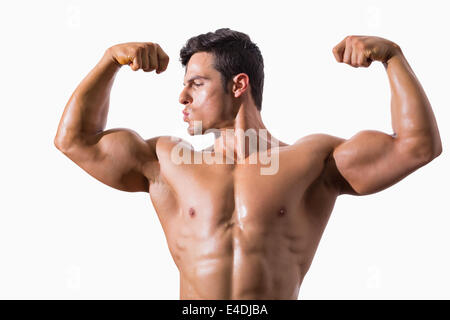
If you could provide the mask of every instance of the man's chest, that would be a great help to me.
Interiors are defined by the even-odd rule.
[[[278,170],[272,174],[262,174],[261,164],[215,164],[211,165],[203,164],[179,165],[167,164],[161,166],[161,179],[150,186],[150,195],[156,210],[162,219],[175,216],[189,224],[195,223],[202,224],[205,231],[212,229],[220,225],[252,225],[256,227],[282,223],[293,223],[301,212],[303,196],[308,188],[320,174],[323,164],[312,159],[293,159],[285,154],[280,154]]]

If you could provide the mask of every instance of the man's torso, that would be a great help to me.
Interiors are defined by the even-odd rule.
[[[244,163],[240,164],[175,164],[171,158],[171,151],[176,143],[167,137],[160,139],[156,149],[159,161],[159,173],[156,180],[151,181],[149,189],[150,196],[163,228],[171,254],[180,272],[180,299],[297,299],[301,283],[311,263],[338,194],[337,189],[330,179],[329,156],[337,142],[325,135],[312,135],[299,140],[296,144],[280,146],[278,155],[279,167],[275,174],[261,175],[261,164]]]

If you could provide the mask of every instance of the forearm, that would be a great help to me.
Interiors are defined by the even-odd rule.
[[[391,107],[392,125],[396,138],[405,143],[405,146],[411,147],[413,151],[419,154],[432,157],[439,155],[442,149],[440,137],[435,117],[427,97],[421,85],[400,49],[384,65],[388,76],[391,90]]]
[[[55,139],[55,145],[63,147],[69,145],[74,141],[81,138],[95,134],[104,130],[106,124],[109,106],[110,92],[116,75],[120,67],[110,56],[107,50],[102,58],[78,86],[70,98],[64,110],[62,117],[60,121]]]

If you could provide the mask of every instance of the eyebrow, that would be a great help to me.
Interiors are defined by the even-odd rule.
[[[200,79],[206,80],[210,80],[210,78],[208,77],[197,75],[195,76],[194,76],[187,80],[188,84],[189,83],[195,80]],[[183,81],[183,86],[187,85],[184,82]]]

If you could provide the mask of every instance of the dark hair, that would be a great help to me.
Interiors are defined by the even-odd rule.
[[[258,110],[261,111],[262,103],[262,97],[264,82],[264,67],[263,58],[257,45],[251,41],[247,34],[240,32],[231,30],[228,28],[222,28],[214,32],[210,32],[193,37],[188,40],[185,45],[180,51],[180,60],[183,66],[186,67],[192,55],[198,52],[208,52],[213,54],[214,58],[214,68],[221,73],[222,84],[226,93],[228,93],[227,86],[228,81],[235,75],[241,73],[246,73],[250,80],[251,94]]]

